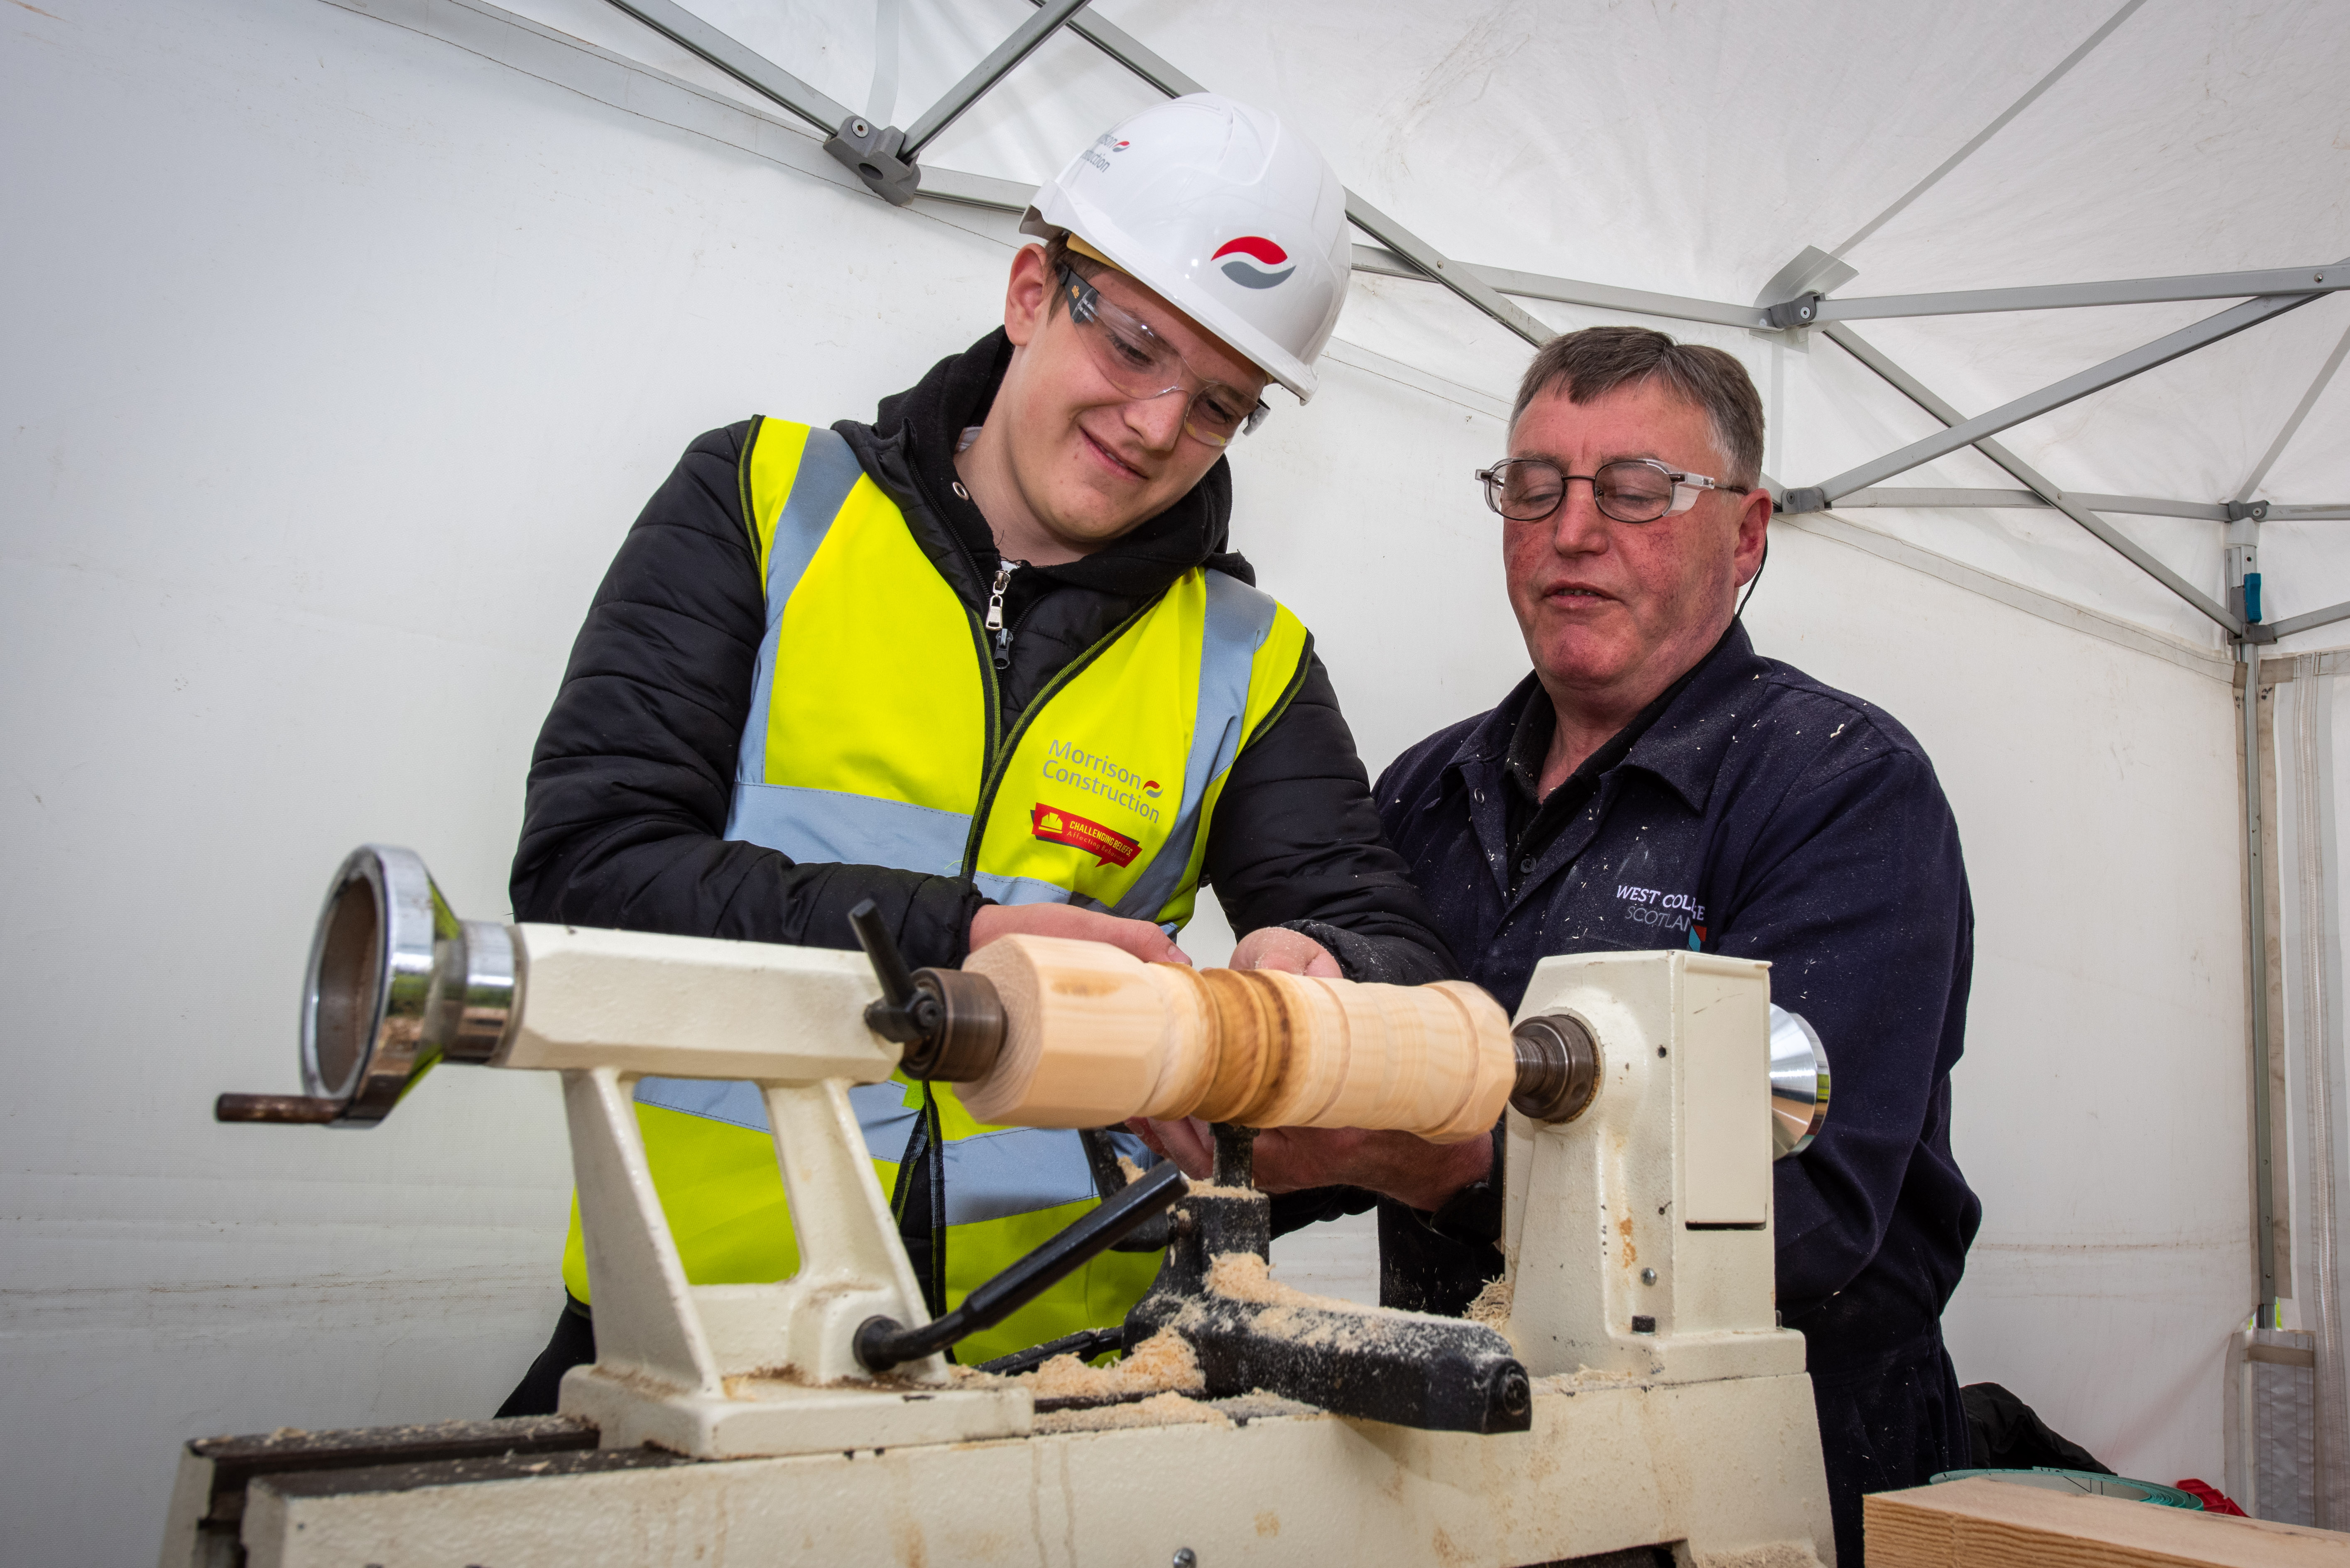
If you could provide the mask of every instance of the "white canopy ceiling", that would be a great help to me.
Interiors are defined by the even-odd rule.
[[[2350,250],[2350,12],[2313,0],[2268,7],[2147,0],[1896,7],[1838,0],[1720,7],[1592,4],[1357,5],[1339,11],[1208,0],[1146,5],[1092,6],[1201,84],[1274,108],[1320,143],[1351,189],[1455,260],[1743,306],[1807,245],[1835,254],[1858,273],[1841,294],[1886,295],[2328,265]],[[2013,429],[2001,439],[2064,490],[2216,504],[2239,494],[2350,330],[2350,301],[2336,295]],[[1020,0],[694,0],[698,16],[878,123],[910,125],[1033,11]],[[2204,301],[1862,321],[1859,333],[1966,414],[1977,413],[2228,307]],[[1916,406],[1820,337],[1659,319],[1659,326],[1737,351],[1755,371],[1773,415],[1772,472],[1782,484],[1808,485],[1939,428]],[[2220,629],[2054,510],[1848,507],[1842,514],[1987,571],[2209,648]],[[1055,35],[922,152],[923,164],[1034,184],[1101,129],[1154,99],[1153,88],[1066,29]],[[1362,276],[1340,338],[1490,395],[1505,398],[1529,350],[1515,336],[1428,284]],[[2269,522],[2262,537],[2269,622],[2350,598],[2350,519]],[[2251,493],[2282,504],[2350,505],[2350,377],[2335,377]],[[774,106],[602,0],[526,0],[525,15],[772,111]],[[2223,599],[2220,522],[2114,514],[2117,526],[2202,591]],[[1970,449],[1900,475],[1892,484],[2016,490],[2019,483]],[[1540,321],[1566,329],[1628,313],[1522,298]],[[2315,629],[2287,648],[2339,640]]]

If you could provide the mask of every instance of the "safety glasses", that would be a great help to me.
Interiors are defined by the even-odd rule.
[[[1491,509],[1510,522],[1536,522],[1549,517],[1563,504],[1569,481],[1581,480],[1591,484],[1596,506],[1606,517],[1629,524],[1645,524],[1690,510],[1704,491],[1716,490],[1741,496],[1751,493],[1749,488],[1721,484],[1710,477],[1673,470],[1651,459],[1623,459],[1600,465],[1592,475],[1574,475],[1546,458],[1510,459],[1477,472]]]
[[[1136,401],[1148,401],[1177,393],[1188,394],[1184,428],[1192,437],[1211,447],[1223,448],[1236,436],[1254,431],[1270,410],[1264,403],[1226,384],[1198,375],[1179,352],[1138,316],[1103,296],[1089,281],[1065,264],[1058,271],[1059,283],[1068,303],[1070,316],[1099,371],[1121,394]]]

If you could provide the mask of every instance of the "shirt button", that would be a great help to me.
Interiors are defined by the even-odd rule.
[[[1519,868],[1522,873],[1530,873],[1535,868],[1535,861],[1534,857],[1530,857],[1522,859]]]

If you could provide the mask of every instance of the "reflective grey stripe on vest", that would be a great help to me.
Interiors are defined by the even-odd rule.
[[[1070,902],[1098,908],[1097,904],[1056,884],[1032,877],[1003,876],[980,871],[972,878],[982,891],[1000,904],[1015,905],[1052,902]],[[959,874],[959,867],[951,874]]]
[[[1128,918],[1152,920],[1178,890],[1198,836],[1209,787],[1235,760],[1243,737],[1253,659],[1273,627],[1278,604],[1272,597],[1218,570],[1204,571],[1205,611],[1194,732],[1186,767],[1180,812],[1163,846],[1112,912]]]
[[[764,586],[766,621],[754,674],[753,702],[738,749],[737,784],[764,784],[771,691],[785,606],[825,537],[833,520],[864,472],[846,440],[828,429],[810,428],[790,493],[771,539]],[[726,838],[750,837],[734,832],[731,814]],[[743,809],[739,787],[734,810]],[[755,529],[755,519],[745,520]]]
[[[884,866],[950,877],[961,876],[971,819],[968,815],[835,791],[737,782],[724,836],[776,849],[797,862]],[[999,897],[1001,902],[1035,901]]]
[[[1080,1134],[1067,1129],[1009,1128],[946,1142],[943,1152],[946,1220],[951,1226],[1006,1218],[1098,1197]]]
[[[946,1218],[951,1226],[1006,1218],[1097,1197],[1090,1166],[1078,1133],[1061,1129],[1009,1128],[948,1142],[944,1148]],[[702,1116],[765,1134],[770,1128],[763,1093],[748,1082],[646,1077],[637,1083],[636,1103]],[[900,1161],[920,1112],[907,1104],[904,1085],[889,1082],[853,1086],[848,1092],[871,1158]],[[1124,1146],[1131,1135],[1112,1134],[1114,1147],[1141,1166],[1149,1158]]]

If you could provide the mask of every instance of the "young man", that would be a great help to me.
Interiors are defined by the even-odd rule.
[[[1760,486],[1764,413],[1745,369],[1729,355],[1637,327],[1596,327],[1552,340],[1522,380],[1506,460],[1479,476],[1500,523],[1508,591],[1534,669],[1499,704],[1412,747],[1382,775],[1376,791],[1388,833],[1429,896],[1466,974],[1514,1011],[1536,962],[1550,954],[1679,946],[1771,961],[1773,1004],[1807,1020],[1835,1072],[1835,1105],[1819,1139],[1773,1168],[1777,1302],[1784,1325],[1804,1333],[1821,1428],[1840,1564],[1861,1563],[1861,1494],[1917,1484],[1969,1459],[1966,1426],[1939,1324],[1981,1214],[1950,1149],[1950,1072],[1962,1046],[1973,922],[1956,823],[1916,738],[1884,711],[1756,653],[1735,613],[1738,589],[1759,571],[1772,504]],[[1256,1178],[1269,1191],[1343,1183],[1380,1189],[1384,1293],[1391,1303],[1455,1313],[1502,1267],[1496,1145],[1431,1146],[1395,1134],[1283,1131],[1256,1141]],[[1359,1195],[1320,1194],[1331,1208],[1359,1207]]]
[[[1307,633],[1229,549],[1230,443],[1261,421],[1268,379],[1305,400],[1344,298],[1350,256],[1341,186],[1320,155],[1271,115],[1205,94],[1151,108],[1101,138],[1041,192],[1010,274],[1003,326],[882,404],[875,421],[819,428],[758,419],[701,437],[628,535],[589,615],[536,752],[511,892],[518,919],[850,948],[849,909],[870,898],[911,964],[951,966],[986,941],[1023,930],[1111,942],[1147,960],[1186,961],[1173,940],[1208,879],[1243,938],[1234,964],[1410,981],[1450,974],[1451,962],[1380,831],[1362,767]],[[1116,1134],[983,1127],[951,1092],[889,1083],[851,1094],[934,1314],[1062,1228],[1118,1183]],[[699,1283],[783,1279],[797,1262],[762,1103],[750,1085],[645,1079],[638,1089],[639,1125],[688,1277]],[[1119,1319],[1156,1274],[1157,1253],[1109,1253],[958,1352],[969,1363]],[[560,1372],[593,1355],[584,1251],[576,1218],[564,1267],[571,1306],[504,1414],[553,1409]]]

